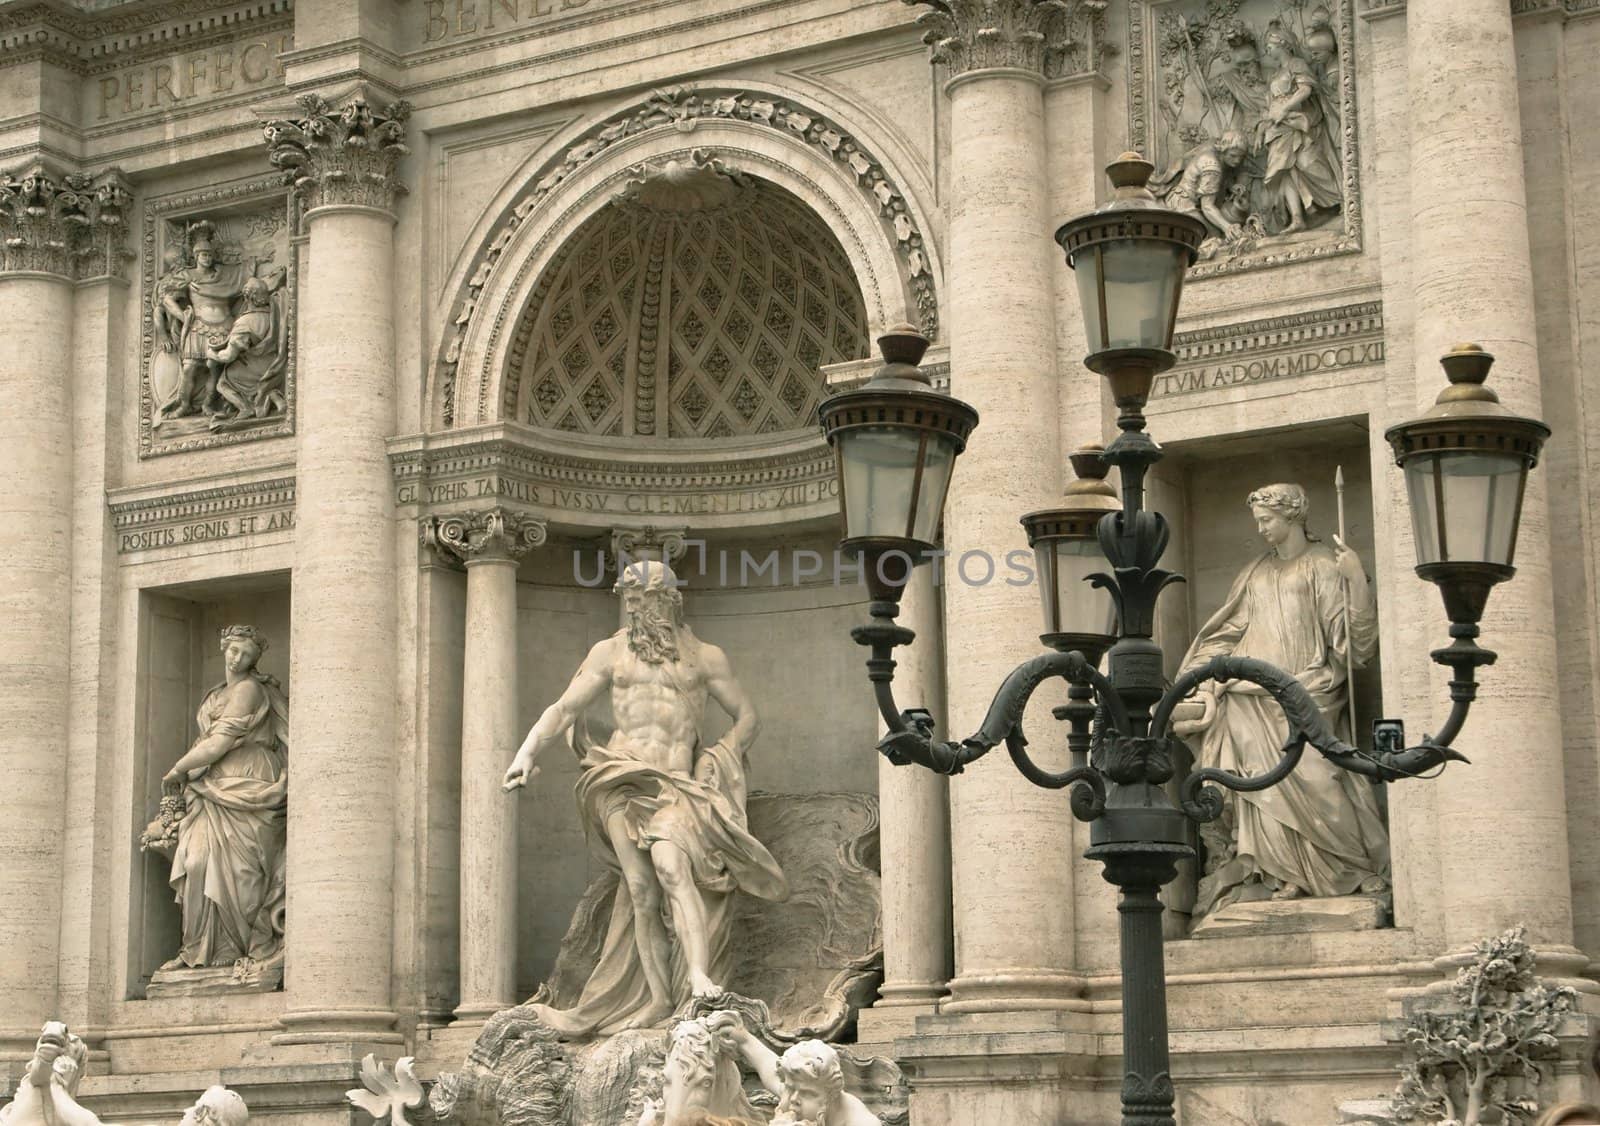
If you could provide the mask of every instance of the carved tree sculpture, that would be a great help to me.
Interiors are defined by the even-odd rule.
[[[1416,1060],[1405,1068],[1392,1104],[1399,1120],[1470,1126],[1523,1123],[1539,1110],[1533,1092],[1542,1072],[1536,1060],[1555,1052],[1562,1015],[1574,1007],[1577,993],[1569,987],[1546,987],[1534,976],[1535,958],[1520,926],[1478,944],[1474,962],[1460,970],[1452,990],[1459,1007],[1450,1012],[1418,1012],[1403,1031],[1407,1045],[1416,1052]]]

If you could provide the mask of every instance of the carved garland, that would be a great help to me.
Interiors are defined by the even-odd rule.
[[[1342,208],[1342,233],[1338,238],[1314,244],[1199,262],[1188,271],[1190,279],[1240,272],[1361,251],[1363,230],[1357,138],[1354,49],[1355,40],[1353,0],[1330,0],[1338,15],[1337,41],[1343,58],[1339,69],[1339,101]],[[1130,148],[1155,159],[1149,127],[1151,84],[1157,76],[1148,56],[1150,45],[1147,39],[1146,14],[1163,5],[1162,0],[1131,0],[1128,6],[1129,132]]]
[[[549,163],[521,194],[505,222],[478,257],[456,307],[452,333],[439,361],[444,425],[455,425],[458,364],[467,330],[478,311],[478,301],[513,234],[557,186],[617,141],[665,126],[688,132],[698,120],[738,120],[772,129],[816,147],[851,169],[860,188],[875,199],[881,215],[894,233],[898,255],[916,301],[922,331],[932,339],[938,336],[937,298],[923,238],[901,191],[888,179],[881,166],[853,137],[824,117],[788,102],[741,90],[701,90],[678,86],[653,92],[642,105],[627,109],[594,127],[578,142]]]

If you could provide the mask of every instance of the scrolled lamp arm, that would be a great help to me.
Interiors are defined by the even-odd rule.
[[[935,740],[933,719],[926,709],[900,709],[893,695],[894,648],[914,641],[914,631],[892,624],[892,616],[873,607],[874,624],[853,628],[852,639],[871,650],[867,663],[880,712],[889,731],[878,743],[878,750],[895,765],[917,764],[946,776],[961,773],[966,766],[1004,742],[1016,767],[1030,782],[1047,789],[1074,787],[1072,805],[1075,815],[1089,821],[1105,807],[1105,782],[1093,766],[1083,766],[1059,773],[1044,770],[1030,759],[1021,720],[1029,700],[1042,682],[1057,677],[1090,684],[1107,716],[1107,724],[1119,731],[1129,730],[1129,718],[1124,704],[1108,680],[1077,652],[1042,654],[1015,668],[1002,684],[977,732],[958,742]]]
[[[1306,688],[1294,677],[1273,665],[1251,658],[1219,655],[1183,674],[1161,697],[1152,719],[1152,732],[1159,736],[1168,734],[1173,709],[1203,682],[1242,680],[1258,685],[1280,705],[1291,728],[1278,765],[1264,774],[1245,777],[1212,766],[1193,772],[1185,782],[1182,795],[1185,811],[1198,820],[1213,820],[1220,812],[1222,796],[1205,785],[1213,781],[1235,791],[1248,792],[1270,788],[1293,770],[1308,743],[1333,763],[1352,772],[1389,782],[1411,777],[1450,761],[1468,761],[1447,745],[1464,719],[1470,696],[1453,688],[1456,705],[1441,738],[1426,738],[1415,746],[1396,751],[1381,749],[1372,754],[1337,738]],[[1471,666],[1463,663],[1468,678]],[[1487,662],[1474,658],[1473,664]]]

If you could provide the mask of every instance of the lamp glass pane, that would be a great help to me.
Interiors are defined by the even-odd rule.
[[[1131,238],[1109,241],[1075,256],[1074,267],[1091,353],[1114,348],[1170,348],[1174,310],[1188,259],[1183,247],[1164,241]]]
[[[924,461],[923,474],[917,497],[915,521],[913,527],[913,538],[926,543],[935,543],[956,458],[956,441],[950,436],[929,434]]]
[[[1417,456],[1406,462],[1405,473],[1414,529],[1418,564],[1441,562],[1487,562],[1509,565],[1514,554],[1520,496],[1527,465],[1523,458],[1511,455],[1452,452]]]
[[[1091,587],[1086,578],[1093,574],[1110,570],[1097,539],[1063,539],[1040,542],[1035,546],[1046,632],[1066,632],[1115,636],[1115,608],[1109,593],[1105,589]]]
[[[848,429],[838,434],[836,455],[841,465],[847,526],[845,532],[847,538],[870,536],[904,539],[912,500],[921,432],[890,426],[871,426]]]

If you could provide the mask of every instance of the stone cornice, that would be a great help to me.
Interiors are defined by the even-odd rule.
[[[289,25],[293,17],[293,0],[236,0],[232,3],[207,3],[202,0],[173,0],[167,3],[127,5],[128,11],[112,12],[77,11],[60,2],[25,4],[0,13],[0,68],[42,58],[77,72],[90,74],[156,55],[168,55],[248,34],[268,25]]]
[[[951,77],[988,69],[1020,70],[1051,78],[1098,71],[1110,49],[1105,40],[1106,0],[901,0],[908,5],[928,9],[917,15],[933,62],[942,64]]]
[[[409,190],[394,176],[398,163],[410,151],[404,143],[405,125],[412,108],[402,100],[386,104],[369,101],[365,90],[359,87],[335,101],[310,92],[295,99],[299,112],[296,116],[269,119],[262,125],[270,163],[284,170],[285,178],[308,211],[325,206],[358,206],[392,212],[397,196]]]
[[[128,210],[132,196],[119,170],[112,169],[96,174],[61,171],[50,162],[37,160],[14,172],[0,172],[0,272],[16,271],[51,274],[70,279],[108,276],[123,278],[131,253],[127,247]]]
[[[249,480],[223,481],[198,487],[196,482],[120,489],[108,493],[108,502],[119,555],[257,535],[266,532],[292,530],[294,522],[295,478],[282,467]]]
[[[837,512],[837,481],[831,451],[819,435],[804,434],[776,444],[772,439],[699,444],[582,439],[514,424],[493,424],[464,430],[392,440],[389,445],[397,508],[422,514],[467,510],[487,503],[510,504],[555,523],[588,528],[611,528],[623,523],[686,523],[697,530],[783,524],[832,516]]]

